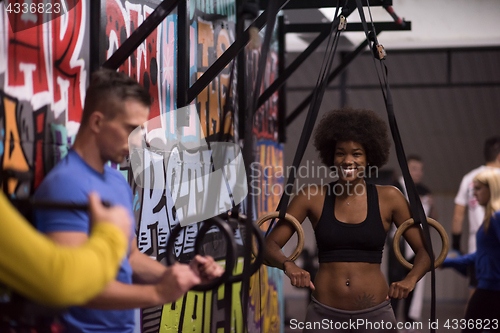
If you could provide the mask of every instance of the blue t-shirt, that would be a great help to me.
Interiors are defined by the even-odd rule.
[[[475,269],[478,282],[477,288],[500,291],[500,211],[497,211],[490,220],[488,231],[486,233],[484,229],[484,224],[481,226],[476,235],[477,249],[475,259]]]
[[[113,205],[119,204],[128,209],[133,221],[132,202],[132,191],[122,174],[106,165],[102,174],[89,166],[75,151],[71,150],[66,157],[55,166],[47,175],[37,190],[34,197],[38,199],[77,204],[88,203],[88,196],[90,192],[97,192],[103,200],[107,201]],[[80,307],[71,307],[61,319],[66,328],[66,332],[99,332],[116,333],[133,332],[135,323],[134,316],[134,310],[99,310]],[[89,213],[84,211],[70,210],[36,210],[35,215],[35,220],[40,231],[45,233],[54,232],[89,232]],[[123,259],[116,280],[128,284],[132,284],[132,269],[127,258]],[[132,225],[131,235],[134,235],[134,225]]]

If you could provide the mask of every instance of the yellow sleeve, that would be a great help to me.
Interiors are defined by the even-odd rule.
[[[93,228],[88,242],[80,247],[74,248],[67,248],[57,245],[34,229],[17,211],[9,202],[4,194],[0,192],[0,268],[0,282],[10,287],[19,293],[37,302],[49,305],[58,306],[80,305],[84,304],[97,295],[109,282],[115,278],[121,261],[125,256],[127,248],[127,240],[118,227],[108,223],[98,223]]]

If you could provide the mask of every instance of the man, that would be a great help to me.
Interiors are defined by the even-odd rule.
[[[489,168],[496,168],[500,173],[500,136],[494,136],[487,139],[484,144],[484,156],[486,164],[475,169],[466,174],[462,179],[459,190],[455,198],[455,205],[452,223],[452,248],[461,253],[460,242],[466,208],[468,210],[469,230],[468,248],[467,253],[472,253],[476,252],[476,234],[484,219],[484,207],[478,204],[477,200],[473,194],[473,178],[481,172]],[[474,270],[470,268],[470,280],[469,284],[471,288],[470,295],[474,292],[476,284],[475,278],[473,274]]]
[[[418,192],[426,216],[436,219],[436,215],[433,203],[433,198],[431,192],[422,182],[424,174],[424,164],[422,158],[417,155],[410,155],[406,158],[410,174]],[[391,299],[391,303],[395,312],[397,311],[397,307],[401,302],[405,305],[403,313],[405,322],[409,322],[420,321],[423,304],[425,276],[416,284],[415,288],[405,300]],[[407,274],[407,270],[397,261],[393,251],[393,239],[396,229],[393,224],[390,231],[390,237],[388,237],[390,250],[389,255],[389,277],[390,283],[401,280]],[[400,243],[401,251],[405,258],[411,262],[413,261],[415,255],[408,243],[402,237]],[[401,175],[395,185],[407,197],[406,189],[404,180]]]
[[[148,92],[135,81],[124,74],[104,69],[95,72],[86,94],[80,128],[72,148],[66,157],[49,173],[35,193],[35,197],[68,202],[84,202],[89,191],[97,191],[103,200],[126,207],[132,217],[132,192],[129,185],[119,171],[113,169],[107,165],[108,161],[120,164],[128,153],[128,137],[133,130],[147,121],[151,100]],[[123,260],[116,280],[110,283],[103,292],[93,299],[84,307],[73,307],[63,316],[62,320],[67,332],[134,332],[134,308],[151,307],[175,301],[193,286],[221,275],[222,269],[209,257],[196,256],[189,265],[179,264],[167,268],[139,251],[135,237],[131,237],[128,257]],[[82,212],[72,211],[37,211],[36,216],[39,229],[44,232],[57,243],[69,246],[77,246],[87,241],[89,229],[88,216]]]

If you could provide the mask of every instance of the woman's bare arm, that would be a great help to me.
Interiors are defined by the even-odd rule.
[[[414,289],[416,284],[426,273],[430,268],[430,259],[426,251],[421,234],[420,227],[414,226],[407,229],[403,235],[405,239],[409,244],[415,253],[414,265],[405,278],[401,281],[392,283],[389,290],[389,297],[401,299],[402,298],[406,298],[410,292]],[[394,187],[386,186],[384,189],[383,199],[388,201],[392,208],[392,219],[397,227],[398,227],[405,221],[411,217],[410,207],[407,201],[400,191]]]
[[[282,247],[287,243],[294,233],[295,229],[289,222],[279,220],[266,239],[265,243],[266,247],[266,251],[265,260],[267,265],[277,267],[286,271],[286,275],[290,278],[291,284],[297,287],[310,287],[314,290],[314,286],[310,278],[310,274],[306,271],[297,266],[294,262],[289,261],[283,252]],[[293,215],[301,224],[308,217],[310,210],[311,194],[308,187],[293,198],[287,209],[287,214]]]

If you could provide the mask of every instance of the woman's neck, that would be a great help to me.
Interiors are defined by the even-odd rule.
[[[341,194],[337,196],[339,196],[345,198],[355,196],[361,196],[365,195],[366,191],[366,183],[364,179],[362,178],[356,178],[356,179],[352,181],[341,179],[340,178],[337,182],[337,186],[341,185],[343,189]]]

